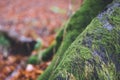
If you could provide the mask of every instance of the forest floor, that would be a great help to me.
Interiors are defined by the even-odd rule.
[[[79,7],[81,3],[81,0],[0,0],[0,30],[7,31],[5,32],[10,32],[10,30],[13,34],[18,34],[17,38],[18,37],[22,37],[20,38],[24,37],[30,38],[33,40],[41,39],[43,45],[43,49],[44,49],[51,45],[55,38],[56,34],[61,26],[62,26],[74,11],[76,11]],[[3,55],[4,54],[0,53],[0,80],[35,80],[38,76],[39,75],[43,73],[46,68],[50,63],[50,61],[36,65],[30,64],[26,64],[26,62],[29,56],[23,56],[19,54],[20,55],[9,55],[7,59],[3,59]],[[30,55],[35,54],[35,51],[32,51]],[[70,2],[71,1],[73,2]]]

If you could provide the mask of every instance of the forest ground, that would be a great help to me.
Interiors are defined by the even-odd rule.
[[[31,38],[34,40],[41,39],[42,43],[43,44],[42,49],[44,49],[51,45],[55,38],[56,33],[59,29],[65,22],[70,16],[71,13],[74,13],[80,5],[81,1],[80,3],[81,0],[40,0],[0,0],[0,30],[4,30],[8,32],[13,31],[15,35],[16,34],[18,34],[22,39],[22,36],[29,38]],[[42,63],[38,65],[26,64],[26,62],[29,56],[23,56],[19,54],[20,55],[9,55],[7,60],[3,59],[3,55],[1,51],[0,56],[0,80],[34,80],[38,77],[37,76],[43,73],[45,69],[50,63],[50,61],[43,63]],[[36,51],[32,51],[32,54],[36,54]],[[71,7],[72,5],[72,9]],[[70,2],[71,1],[73,2]]]

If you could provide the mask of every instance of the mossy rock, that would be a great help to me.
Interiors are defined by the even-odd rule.
[[[76,39],[72,44],[67,50],[64,54],[62,59],[60,62],[54,69],[51,73],[51,74],[48,80],[119,80],[120,78],[120,41],[119,43],[120,37],[120,3],[119,3],[120,1],[114,1],[113,3],[109,5],[105,11],[100,14],[95,18],[92,21],[87,27]],[[42,80],[40,76],[39,80]],[[55,66],[54,64],[53,68]]]
[[[105,7],[105,6],[111,2],[113,1],[111,0],[108,1],[104,0],[84,0],[83,4],[77,12],[72,16],[68,22],[69,23],[65,26],[63,36],[63,41],[58,50],[57,51],[57,52],[53,59],[51,64],[45,71],[38,79],[39,80],[52,80],[54,79],[57,74],[54,77],[54,74],[53,74],[56,70],[56,69],[60,64],[65,57],[66,56],[65,53],[68,53],[66,51],[70,50],[68,49],[70,45],[74,45],[73,44],[72,42],[76,39],[79,34],[81,34],[86,27],[91,21],[94,17],[96,17],[98,13],[102,11]],[[85,48],[86,51],[90,53],[89,50],[90,52],[89,48]],[[71,51],[72,49],[72,47],[70,51],[73,52],[75,51]],[[87,58],[84,54],[82,55]],[[51,78],[52,74],[53,76],[53,78]],[[63,79],[65,78],[61,79],[61,80],[65,80]],[[83,37],[85,36],[80,36]],[[77,47],[79,47],[78,45]],[[85,51],[84,53],[86,53]],[[70,64],[69,62],[68,64]],[[66,72],[65,74],[67,74]],[[90,55],[89,56],[90,58]],[[64,70],[64,67],[63,68]],[[50,79],[49,78],[50,76]]]

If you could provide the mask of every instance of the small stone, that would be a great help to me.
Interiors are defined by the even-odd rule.
[[[33,65],[29,64],[28,64],[26,68],[26,71],[30,72],[34,70],[34,69]]]

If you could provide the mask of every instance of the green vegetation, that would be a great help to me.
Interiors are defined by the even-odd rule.
[[[6,47],[4,46],[9,47],[10,46],[10,42],[9,41],[1,31],[0,33],[0,46],[2,46]]]
[[[119,35],[120,27],[120,19],[117,17],[120,16],[120,4],[116,3],[111,4],[107,10],[108,11],[103,12],[100,14],[95,18],[92,21],[87,27],[77,38],[67,50],[62,57],[63,57],[59,64],[56,66],[50,76],[49,80],[119,80],[120,78],[120,67],[119,69],[120,63],[120,45],[119,41],[120,39]],[[40,80],[42,79],[40,78],[39,78]]]
[[[79,10],[73,15],[65,26],[64,29],[63,37],[63,41],[60,46],[58,50],[57,51],[56,55],[54,57],[54,59],[53,59],[51,64],[47,69],[38,79],[41,80],[48,80],[46,79],[53,80],[57,80],[56,78],[61,76],[62,77],[60,79],[63,80],[67,78],[63,78],[66,77],[71,77],[72,80],[74,80],[74,78],[77,78],[79,80],[78,77],[81,77],[81,80],[82,80],[82,76],[84,79],[85,75],[80,75],[78,70],[82,70],[84,70],[84,66],[83,66],[82,65],[84,65],[84,62],[87,58],[88,59],[92,57],[91,52],[92,51],[88,48],[84,46],[81,46],[82,51],[81,49],[79,52],[79,49],[73,49],[76,47],[80,48],[77,42],[77,45],[75,45],[72,43],[76,38],[78,39],[77,37],[86,27],[97,14],[103,10],[105,6],[111,2],[112,0],[107,1],[101,0],[85,0],[83,4]],[[74,74],[74,75],[70,73],[71,69],[71,65],[70,64],[73,63],[72,65],[75,65],[76,70],[72,68],[74,71],[73,70]],[[71,44],[74,45],[72,48],[69,48],[69,47]],[[66,75],[64,74],[72,75],[70,76],[65,76],[64,77],[62,75]],[[81,36],[80,40],[84,39],[84,36]],[[82,54],[78,56],[78,53],[79,53],[82,52]],[[78,52],[77,54],[75,51],[78,50]],[[82,67],[79,69],[80,65],[81,65]],[[79,64],[80,64],[78,67],[77,64]],[[73,62],[69,62],[71,61],[73,60]],[[83,54],[86,53],[87,55]],[[82,58],[80,57],[81,55],[82,57]],[[87,45],[89,46],[88,43]],[[82,72],[80,73],[82,74]],[[68,55],[69,54],[71,55]],[[79,61],[81,62],[78,62]],[[59,80],[59,77],[58,79]]]

